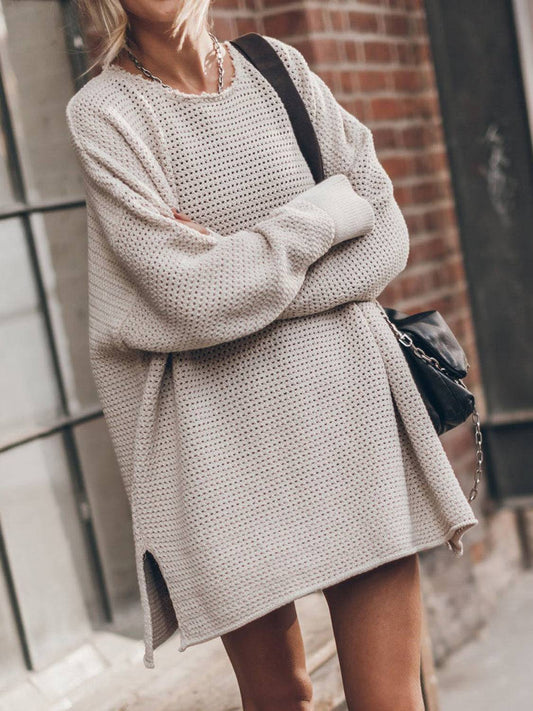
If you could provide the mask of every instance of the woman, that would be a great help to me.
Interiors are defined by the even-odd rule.
[[[90,351],[94,377],[131,505],[138,576],[145,623],[145,666],[154,667],[153,651],[177,629],[181,650],[220,635],[235,670],[245,711],[310,709],[312,692],[293,600],[316,590],[324,590],[331,614],[348,706],[359,711],[423,709],[419,679],[420,627],[419,551],[445,543],[458,556],[462,554],[462,534],[478,522],[455,477],[396,340],[374,300],[407,263],[409,237],[389,179],[376,157],[370,130],[337,103],[329,89],[292,45],[266,37],[285,63],[310,113],[322,149],[326,179],[316,186],[295,139],[287,113],[272,86],[228,41],[220,43],[210,30],[209,0],[92,0],[85,5],[101,41],[100,71],[68,102],[67,120],[86,183],[89,239]]]

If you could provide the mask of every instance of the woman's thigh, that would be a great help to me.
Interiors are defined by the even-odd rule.
[[[422,711],[424,707],[420,682],[421,599],[418,555],[415,553],[380,566],[323,590],[329,607],[336,643],[348,708],[363,711],[375,710]]]
[[[305,711],[311,708],[312,684],[306,668],[305,652],[295,605],[291,602],[235,630],[220,636],[233,667],[239,685],[244,711],[265,711],[285,709],[289,711]]]

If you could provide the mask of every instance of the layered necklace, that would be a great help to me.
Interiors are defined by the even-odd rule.
[[[212,38],[217,57],[218,69],[218,93],[220,94],[223,89],[224,73],[222,52],[220,43],[215,35],[209,32],[210,37]],[[159,82],[164,87],[168,89],[172,89],[174,88],[166,84],[158,77],[151,73],[148,69],[144,67],[135,55],[131,51],[127,45],[125,45],[125,49],[129,57],[141,72],[150,79]]]

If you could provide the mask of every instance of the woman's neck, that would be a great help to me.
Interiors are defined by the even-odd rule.
[[[128,45],[133,53],[146,68],[165,83],[187,93],[213,92],[218,86],[218,68],[215,48],[207,27],[204,27],[198,38],[192,39],[188,33],[184,35],[182,48],[178,48],[181,36],[170,37],[168,32],[156,31],[151,27],[144,23],[134,25]],[[124,49],[117,57],[115,62],[132,73],[139,72]],[[223,57],[227,64],[228,57]]]

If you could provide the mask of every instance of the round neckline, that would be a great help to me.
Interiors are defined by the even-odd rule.
[[[117,64],[110,64],[105,67],[102,72],[113,72],[127,77],[135,83],[142,82],[143,86],[151,85],[171,96],[182,98],[193,101],[198,100],[212,100],[221,99],[233,93],[240,80],[240,52],[233,46],[229,40],[224,40],[220,43],[225,46],[229,54],[233,64],[233,75],[231,83],[223,88],[222,92],[211,92],[203,91],[200,93],[194,93],[184,92],[176,88],[168,88],[161,85],[160,83],[149,78],[140,72],[137,74],[132,73]]]

